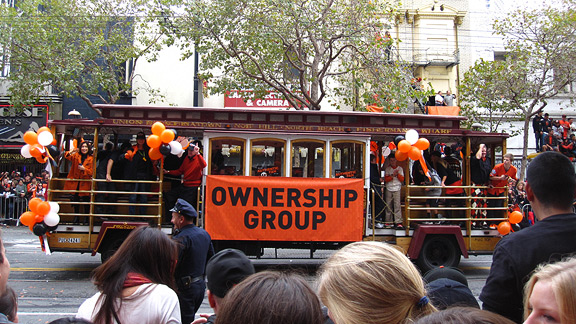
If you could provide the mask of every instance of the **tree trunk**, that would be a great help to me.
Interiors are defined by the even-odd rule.
[[[530,131],[530,114],[526,114],[526,117],[524,121],[523,143],[521,166],[520,172],[519,181],[523,181],[524,180],[524,176],[527,165],[527,158],[528,142]]]

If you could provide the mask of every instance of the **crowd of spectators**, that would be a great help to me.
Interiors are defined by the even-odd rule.
[[[44,201],[47,199],[47,189],[50,176],[45,169],[40,173],[29,172],[23,173],[16,171],[9,172],[7,171],[0,173],[0,181],[1,185],[0,192],[0,219],[13,219],[18,217],[21,213],[25,211],[28,201],[33,198],[38,198]]]
[[[572,159],[576,157],[576,123],[573,118],[569,118],[564,114],[560,120],[551,119],[548,113],[542,114],[540,111],[533,119],[532,126],[535,134],[536,148],[536,152],[553,151],[558,151]]]

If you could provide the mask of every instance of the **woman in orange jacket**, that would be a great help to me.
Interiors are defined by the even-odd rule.
[[[79,148],[76,148],[66,153],[65,158],[72,162],[71,167],[67,179],[91,179],[93,172],[93,158],[91,145],[87,142],[82,142]],[[66,190],[76,190],[71,200],[76,202],[80,201],[85,202],[89,202],[89,192],[91,188],[91,182],[87,181],[72,181],[68,180],[63,188]],[[74,204],[75,213],[79,213],[79,204]],[[89,205],[84,205],[84,213],[89,213]]]

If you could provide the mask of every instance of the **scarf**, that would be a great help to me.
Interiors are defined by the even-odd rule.
[[[127,275],[123,285],[123,288],[125,288],[137,286],[148,283],[152,283],[152,281],[144,276],[138,273],[133,272],[129,272]]]

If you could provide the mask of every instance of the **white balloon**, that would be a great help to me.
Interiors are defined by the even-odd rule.
[[[38,134],[38,143],[43,146],[47,146],[51,144],[54,138],[51,132],[47,131],[43,131]]]
[[[30,153],[30,147],[32,147],[28,144],[25,144],[21,149],[21,155],[26,158],[32,158],[32,155]]]
[[[170,153],[174,155],[178,155],[178,154],[182,153],[183,149],[181,144],[179,142],[175,141],[171,141],[169,144],[170,148]]]
[[[53,213],[57,214],[59,211],[59,204],[56,202],[49,202],[50,207],[50,211],[48,212]]]
[[[417,130],[411,129],[406,132],[405,139],[412,145],[413,145],[418,141],[419,137]]]
[[[389,147],[383,147],[382,150],[382,154],[385,158],[389,156],[391,153],[391,151]]]
[[[56,213],[51,212],[44,216],[44,220],[43,220],[46,225],[51,227],[54,226],[58,225],[60,218],[58,214]]]

